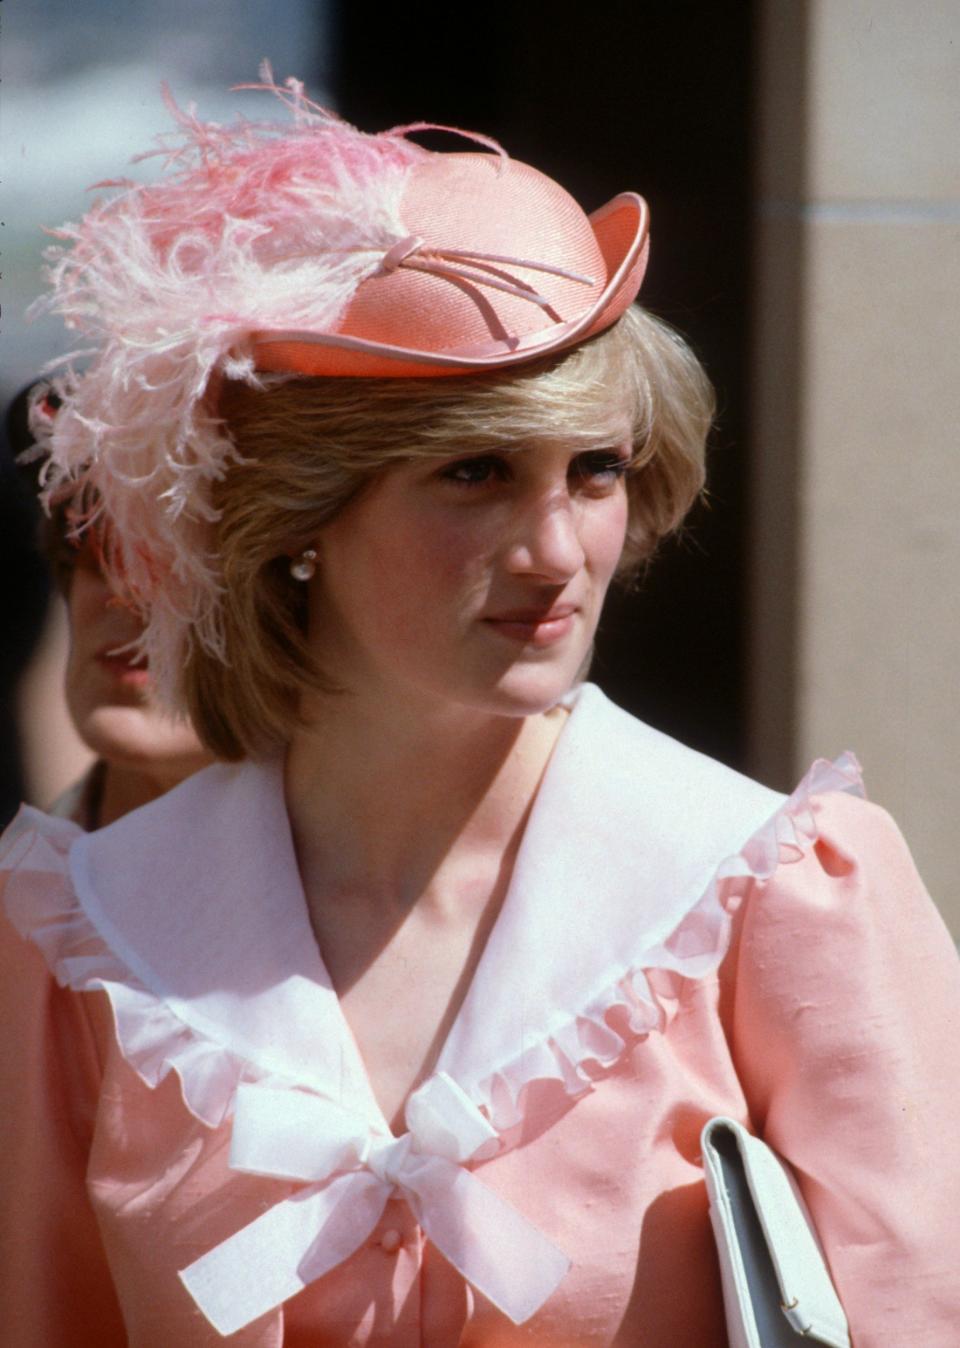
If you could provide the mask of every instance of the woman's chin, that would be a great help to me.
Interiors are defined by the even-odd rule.
[[[574,668],[565,665],[515,665],[499,679],[493,691],[493,697],[504,715],[525,716],[541,714],[552,709],[565,697],[576,683],[584,662],[580,661]]]
[[[119,766],[148,769],[169,764],[172,769],[184,766],[184,774],[202,765],[205,754],[191,727],[185,722],[173,718],[148,705],[130,706],[112,704],[95,707],[75,719],[82,739],[97,756]]]

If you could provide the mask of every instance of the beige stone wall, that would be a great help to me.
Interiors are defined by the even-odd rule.
[[[870,795],[893,811],[954,934],[960,937],[960,886],[956,879],[960,808],[960,4],[955,0],[764,0],[759,38],[757,319],[754,358],[754,617],[753,760],[757,772],[784,784],[814,757],[854,747],[864,764]]]

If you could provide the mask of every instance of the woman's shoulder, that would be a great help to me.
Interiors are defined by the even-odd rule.
[[[808,792],[798,803],[793,817],[795,837],[779,836],[775,866],[768,867],[748,893],[738,920],[753,963],[782,966],[785,955],[797,970],[818,962],[818,980],[829,970],[849,987],[857,964],[861,970],[872,961],[883,961],[896,982],[897,970],[928,959],[948,969],[957,965],[953,941],[921,878],[905,838],[890,813],[858,792],[823,789]]]
[[[903,837],[887,811],[867,800],[861,767],[851,750],[833,760],[817,759],[789,794],[775,790],[655,729],[611,702],[597,687],[586,685],[575,695],[570,729],[558,747],[557,778],[576,781],[581,795],[588,801],[601,796],[622,825],[632,822],[632,833],[646,849],[651,834],[669,840],[670,847],[684,854],[702,853],[704,863],[712,851],[716,865],[726,873],[736,853],[738,870],[765,884],[805,857],[810,867],[826,865],[829,851],[910,859]]]
[[[0,838],[0,892],[8,917],[16,929],[42,949],[49,965],[57,972],[59,944],[71,944],[80,926],[97,929],[102,939],[121,950],[134,923],[152,913],[154,924],[174,915],[173,898],[187,887],[195,897],[211,870],[207,863],[213,853],[230,860],[241,850],[237,838],[242,839],[248,851],[255,853],[260,843],[251,835],[264,811],[278,811],[279,772],[265,765],[245,763],[237,765],[213,765],[146,805],[99,830],[85,831],[72,812],[45,812],[25,804]]]
[[[52,817],[25,807],[0,841],[0,1003],[3,1051],[0,1055],[0,1077],[7,1123],[24,1117],[15,1102],[26,1100],[44,1082],[59,1089],[68,1078],[76,1091],[63,1090],[60,1107],[80,1135],[80,1118],[89,1125],[99,1074],[100,1055],[94,1041],[103,1023],[72,994],[66,974],[67,961],[87,959],[91,952],[70,891],[66,863],[67,851],[81,830],[73,821]],[[22,1137],[3,1149],[5,1158],[22,1145]]]
[[[594,804],[602,802],[603,812],[623,826],[620,841],[627,847],[633,839],[643,846],[657,841],[691,857],[697,852],[702,862],[737,847],[784,803],[785,796],[667,735],[616,705],[596,685],[584,684],[570,697],[571,717],[557,746],[540,793],[552,802],[555,785],[569,809],[579,799],[583,810],[599,820],[601,812]]]
[[[677,974],[694,981],[722,968],[724,979],[751,968],[775,1000],[807,970],[819,988],[824,970],[851,985],[850,965],[876,982],[883,962],[887,981],[901,988],[903,963],[936,965],[938,977],[957,978],[957,952],[920,878],[906,842],[888,812],[867,800],[859,764],[851,752],[815,762],[790,795],[781,795],[651,729],[609,702],[596,688],[579,693],[570,727],[584,747],[557,774],[559,784],[572,783],[586,807],[590,830],[557,843],[561,868],[590,884],[602,896],[629,969]]]
[[[156,1086],[172,1070],[180,1079],[187,1109],[208,1126],[216,1126],[231,1107],[235,1085],[247,1067],[252,1076],[270,1077],[270,1066],[248,1065],[230,1035],[232,999],[241,996],[250,965],[266,940],[267,959],[277,963],[277,947],[303,940],[277,917],[282,903],[297,916],[295,877],[289,877],[282,902],[269,825],[258,834],[258,819],[283,810],[279,769],[262,765],[209,768],[167,794],[99,831],[86,834],[76,823],[25,806],[0,839],[0,934],[10,958],[40,996],[57,999],[85,1016],[89,995],[108,997],[116,1040],[124,1058],[147,1085]],[[209,1002],[216,1002],[220,1025],[212,1025]],[[251,954],[246,966],[237,957],[244,947]],[[275,930],[275,946],[269,947],[271,923]]]

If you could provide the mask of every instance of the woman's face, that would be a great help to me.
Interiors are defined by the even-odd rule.
[[[589,451],[559,436],[523,448],[410,461],[384,471],[322,531],[317,541],[318,565],[310,596],[310,638],[324,671],[351,692],[370,691],[380,699],[413,694],[507,715],[526,715],[551,708],[572,685],[590,649],[606,592],[623,549],[628,511],[624,473],[632,454],[626,427],[620,440]]]
[[[135,662],[130,652],[116,653],[142,633],[139,618],[118,603],[102,575],[94,546],[88,542],[80,550],[71,576],[67,600],[70,634],[70,646],[65,685],[68,709],[82,739],[100,757],[113,764],[141,770],[171,784],[211,761],[189,724],[164,714],[152,700],[149,670]]]

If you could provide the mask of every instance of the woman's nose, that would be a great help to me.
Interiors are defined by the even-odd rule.
[[[585,560],[585,554],[580,540],[578,510],[568,495],[557,495],[534,505],[528,504],[519,512],[506,555],[507,568],[515,574],[543,578],[555,583],[567,581],[580,570]]]

